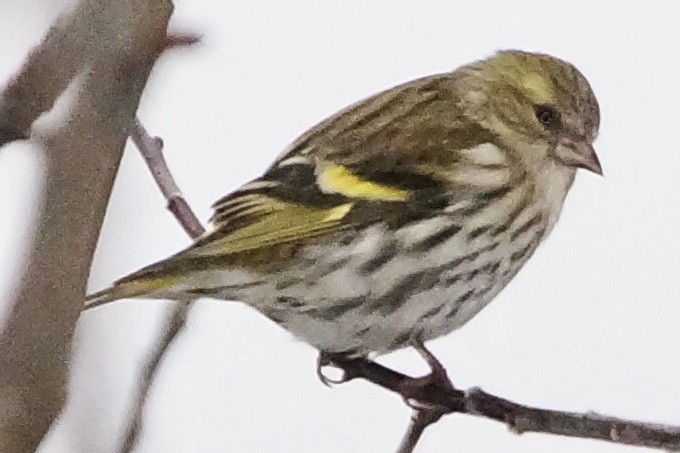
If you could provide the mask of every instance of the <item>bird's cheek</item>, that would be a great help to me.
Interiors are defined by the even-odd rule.
[[[567,139],[563,139],[558,142],[554,152],[555,157],[564,164],[569,166],[583,168],[599,175],[603,174],[602,168],[597,155],[592,145],[586,141],[576,141]]]

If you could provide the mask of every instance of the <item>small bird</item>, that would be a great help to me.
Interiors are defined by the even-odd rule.
[[[193,300],[198,297],[242,301],[325,354],[364,358],[423,343],[453,331],[469,321],[508,284],[553,229],[579,167],[601,175],[601,166],[592,145],[599,128],[599,106],[589,83],[573,65],[549,55],[508,50],[449,72],[418,79],[392,88],[354,104],[310,129],[285,150],[264,174],[215,203],[211,229],[183,251],[116,281],[111,288],[92,294],[85,304],[91,308],[122,298]]]

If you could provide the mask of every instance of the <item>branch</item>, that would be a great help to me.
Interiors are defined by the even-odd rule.
[[[477,387],[464,392],[456,389],[445,389],[438,385],[422,386],[417,398],[418,407],[435,408],[443,413],[462,413],[499,421],[507,425],[510,430],[517,434],[531,432],[601,440],[617,444],[652,448],[669,451],[680,451],[680,426],[672,426],[640,422],[599,415],[594,413],[575,413],[541,409],[522,405],[485,392]],[[345,359],[334,357],[332,363],[345,373],[345,381],[362,378],[405,397],[404,389],[418,387],[423,378],[414,378],[394,371],[379,364],[363,359]],[[426,426],[437,420],[418,419],[416,415],[400,448],[399,453],[407,453],[412,451]],[[407,398],[413,399],[410,393]]]
[[[136,119],[131,135],[131,139],[140,151],[164,197],[168,203],[167,207],[173,214],[188,235],[194,239],[203,234],[205,230],[183,196],[170,171],[163,155],[163,140],[159,137],[151,137],[138,119]]]
[[[31,125],[41,114],[50,110],[58,98],[81,70],[85,67],[86,60],[91,53],[93,45],[101,41],[101,35],[103,10],[98,1],[82,1],[67,20],[58,20],[51,28],[40,45],[33,50],[21,70],[7,85],[0,96],[0,147],[12,141],[29,138]],[[45,77],[47,68],[49,68],[49,77]]]
[[[161,137],[151,137],[137,118],[131,134],[131,138],[144,158],[158,186],[168,203],[167,208],[172,213],[188,235],[194,239],[203,234],[205,230],[184,198],[167,165],[163,155],[163,142]],[[143,420],[143,412],[151,387],[163,358],[178,335],[184,328],[192,301],[180,301],[175,303],[164,328],[164,332],[152,351],[140,380],[139,389],[132,406],[132,411],[121,453],[129,453],[133,451],[142,430]],[[177,38],[176,40],[186,46],[186,40]]]
[[[407,430],[397,451],[397,453],[410,453],[414,451],[426,428],[440,419],[443,414],[441,411],[430,411],[414,410]]]
[[[123,445],[121,447],[121,453],[125,453],[132,452],[136,445],[143,426],[143,411],[146,404],[151,387],[157,373],[159,365],[167,352],[171,344],[185,325],[188,312],[190,306],[190,302],[178,302],[173,305],[173,309],[169,315],[165,330],[158,342],[149,358],[140,381],[140,387],[134,403],[131,417]]]
[[[116,172],[141,94],[165,37],[172,6],[169,1],[127,0],[112,2],[101,0],[84,0],[65,24],[53,27],[44,42],[32,53],[23,69],[0,95],[0,145],[28,136],[33,121],[51,106],[76,75],[83,74],[76,101],[67,122],[44,140],[45,174],[40,216],[26,265],[7,322],[0,337],[0,452],[34,452],[64,404],[72,335],[81,309],[93,254]]]

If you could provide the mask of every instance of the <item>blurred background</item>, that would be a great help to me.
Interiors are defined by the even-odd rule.
[[[377,91],[422,75],[446,71],[506,47],[546,52],[573,62],[588,77],[601,103],[602,125],[597,147],[606,177],[580,173],[553,235],[506,290],[486,310],[458,332],[432,343],[430,348],[448,368],[454,383],[461,388],[476,386],[519,402],[567,411],[594,411],[635,419],[680,424],[680,243],[678,109],[680,98],[677,27],[680,5],[670,1],[626,2],[456,1],[432,0],[255,1],[177,0],[172,29],[204,34],[201,46],[164,55],[147,88],[138,114],[149,130],[165,139],[167,159],[188,200],[203,222],[208,220],[211,203],[261,172],[295,136],[340,108]],[[144,432],[137,452],[393,452],[406,428],[410,412],[397,397],[360,381],[329,389],[320,384],[314,372],[316,352],[241,304],[201,300],[191,311],[187,327],[164,361],[146,407]],[[120,445],[137,379],[170,305],[166,302],[125,301],[83,314],[76,332],[68,406],[41,447],[40,453],[115,452]],[[90,290],[101,289],[118,277],[185,247],[190,241],[164,207],[165,203],[136,150],[130,147],[123,159],[92,271]],[[0,152],[0,321],[8,306],[30,238],[42,167],[32,144],[13,144]],[[427,431],[418,452],[604,452],[645,451],[596,442],[537,435],[514,436],[500,424],[459,415],[446,417]],[[58,15],[73,6],[73,0],[0,0],[0,83],[6,83]],[[383,363],[414,374],[427,371],[415,353],[404,351],[385,357]]]

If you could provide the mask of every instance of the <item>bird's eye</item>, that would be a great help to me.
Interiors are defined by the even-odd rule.
[[[559,119],[558,112],[553,108],[549,106],[538,106],[536,109],[536,117],[543,125],[548,126],[552,126],[556,125]]]

